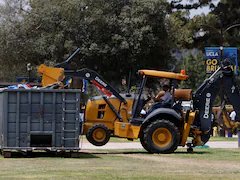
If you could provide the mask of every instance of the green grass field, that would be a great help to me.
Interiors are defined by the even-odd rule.
[[[240,179],[240,149],[217,149],[205,148],[207,149],[194,148],[194,153],[191,154],[187,153],[185,148],[178,148],[174,154],[149,154],[143,149],[117,150],[85,150],[78,153],[76,158],[50,157],[37,156],[33,158],[4,158],[0,155],[0,162],[1,168],[0,175],[0,179],[49,179],[53,180],[76,179],[97,179],[101,180],[120,179],[151,179],[169,180],[202,179],[206,180],[219,179]],[[237,141],[237,138],[219,137],[211,137],[209,141]],[[116,138],[112,137],[110,141],[113,142],[131,142],[126,139]],[[84,136],[82,140],[87,141]]]
[[[185,149],[178,149],[174,154],[149,154],[142,150],[135,149],[137,150],[112,150],[90,151],[86,153],[80,153],[78,158],[43,157],[27,158],[6,158],[0,157],[0,162],[1,168],[0,175],[0,179],[54,179],[58,180],[67,179],[97,179],[101,180],[124,179],[144,179],[169,180],[202,179],[206,180],[215,179],[239,179],[240,173],[240,149],[196,149],[193,154],[188,154]]]
[[[212,137],[211,136],[210,141],[238,141],[238,138],[234,137]]]

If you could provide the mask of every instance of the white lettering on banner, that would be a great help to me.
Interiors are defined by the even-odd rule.
[[[206,96],[205,108],[203,118],[208,119],[209,118],[210,106],[211,97],[211,93],[207,93]]]
[[[206,54],[206,56],[218,56],[218,52],[211,51],[207,51]]]
[[[107,84],[100,79],[100,78],[96,76],[95,79],[98,83],[101,83],[99,84],[105,87],[107,87]]]

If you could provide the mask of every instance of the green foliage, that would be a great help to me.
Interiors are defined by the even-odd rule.
[[[128,3],[125,1],[119,1],[117,4],[116,1],[104,1],[104,6],[101,1],[94,2],[94,6],[90,5],[88,11],[84,11],[84,13],[94,13],[91,17],[87,16],[84,20],[85,26],[94,27],[87,32],[91,32],[88,41],[84,42],[83,54],[83,64],[88,67],[95,68],[107,78],[111,74],[111,79],[115,78],[119,79],[119,75],[127,75],[129,68],[132,67],[134,71],[141,68],[162,69],[166,69],[166,64],[171,61],[170,48],[167,42],[168,35],[164,25],[164,19],[165,17],[163,1],[154,0],[150,1],[141,1],[133,0]],[[118,67],[118,69],[112,69],[113,66]],[[93,28],[97,25],[100,27]],[[88,60],[92,58],[92,62]]]
[[[231,0],[221,0],[221,2],[217,4],[217,6],[211,4],[212,13],[211,11],[208,15],[203,15],[194,17],[192,22],[196,24],[196,27],[195,25],[196,31],[200,29],[201,25],[206,25],[208,26],[203,26],[203,28],[207,33],[204,37],[200,38],[200,37],[196,40],[196,44],[195,45],[202,48],[205,46],[219,46],[222,44],[225,46],[235,46],[239,47],[240,45],[239,29],[240,27],[234,27],[229,29],[227,29],[233,25],[238,24],[240,21],[239,14],[240,16],[239,6],[240,8],[240,3],[239,1]],[[221,29],[223,33],[221,36]]]
[[[188,18],[189,14],[189,12],[188,11],[182,12],[179,11],[179,12],[172,13],[171,15],[166,17],[167,27],[167,29],[169,33],[169,43],[172,43],[172,47],[174,47],[180,49],[184,47],[188,47],[189,45],[193,43],[193,38],[192,38],[194,33],[192,30],[190,22]]]
[[[189,9],[211,4],[211,0],[200,0],[190,6],[178,6],[180,1],[176,1],[168,3],[166,0],[132,0],[128,1],[124,0],[101,0],[97,1],[87,0],[30,0],[3,0],[7,3],[0,6],[0,64],[2,71],[0,75],[1,80],[11,80],[20,75],[26,75],[26,65],[29,61],[36,67],[42,63],[49,65],[53,65],[66,59],[78,46],[82,50],[72,59],[78,64],[78,68],[88,67],[97,71],[108,81],[119,81],[122,76],[127,76],[130,68],[134,72],[142,68],[164,70],[169,70],[171,65],[179,64],[170,53],[177,49],[179,51],[196,47],[203,51],[205,46],[216,46],[220,44],[220,37],[211,31],[202,38],[194,38],[195,33],[199,30],[202,24],[207,24],[212,26],[220,32],[220,24],[219,16],[223,17],[223,27],[225,28],[235,23],[239,22],[239,9],[240,3],[233,0],[229,0],[221,1],[224,7],[220,3],[217,7],[211,6],[213,11],[208,15],[203,15],[197,16],[192,19],[189,18]],[[224,34],[224,45],[240,46],[239,34],[236,27]],[[194,80],[189,84],[193,84],[198,82]],[[190,63],[188,68],[192,69]]]
[[[25,64],[29,62],[36,66],[42,63],[53,65],[66,59],[77,47],[81,47],[81,51],[73,60],[78,64],[78,68],[87,67],[97,71],[108,80],[114,80],[119,79],[122,75],[126,76],[131,67],[135,73],[137,69],[144,68],[159,69],[164,70],[173,59],[170,53],[171,47],[168,37],[168,32],[165,25],[166,10],[167,6],[166,0],[134,0],[128,1],[122,0],[118,1],[110,0],[101,0],[97,1],[85,0],[80,1],[76,0],[31,0],[23,10],[18,2],[13,0],[11,5],[1,6],[4,11],[3,16],[10,17],[14,20],[8,19],[4,20],[8,23],[0,22],[1,24],[5,24],[0,30],[1,37],[7,37],[1,39],[0,46],[4,48],[0,53],[0,59],[4,65],[4,57],[8,57],[7,63],[18,63],[18,67],[25,68]],[[12,12],[6,12],[10,8]],[[11,13],[16,13],[13,17]]]
[[[222,24],[223,30],[225,30],[235,24],[239,24],[240,20],[240,12],[239,7],[240,9],[240,3],[239,1],[229,0],[221,0],[221,2],[215,8],[213,12],[218,20],[220,25],[220,20],[222,20]],[[236,27],[234,28],[228,29],[226,33],[224,33],[224,42],[226,46],[240,46],[240,42],[239,37],[240,39],[239,29],[240,27]]]
[[[24,13],[19,11],[19,6],[20,8],[22,4],[17,0],[5,0],[6,5],[4,5],[0,6],[0,12],[1,10],[0,19],[0,66],[1,70],[0,75],[0,80],[4,80],[4,77],[7,77],[8,80],[12,80],[11,76],[12,77],[16,76],[18,74],[20,77],[22,74],[23,71],[24,73],[25,66],[20,66],[22,65],[22,61],[20,59],[26,60],[27,65],[27,61],[22,48],[22,42],[19,37],[20,35],[21,37],[21,31],[20,27],[22,16],[23,18]]]
[[[190,53],[185,57],[181,60],[181,68],[186,70],[187,73],[189,77],[189,80],[181,83],[181,88],[190,88],[194,91],[200,86],[207,77],[206,73],[205,72],[205,65],[204,67],[205,61],[205,55],[201,52],[195,53],[197,54]]]

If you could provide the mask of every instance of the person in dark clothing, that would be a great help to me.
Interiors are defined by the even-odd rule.
[[[128,91],[127,82],[126,84],[126,79],[124,78],[122,78],[121,83],[121,85],[119,89],[119,93],[127,93]]]

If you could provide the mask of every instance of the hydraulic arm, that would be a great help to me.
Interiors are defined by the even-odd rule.
[[[81,69],[76,71],[67,70],[69,71],[64,71],[64,74],[67,76],[73,76],[80,77],[87,80],[94,85],[98,87],[100,91],[101,91],[105,94],[109,96],[113,95],[119,99],[119,100],[125,104],[126,104],[126,100],[109,84],[103,79],[102,79],[100,75],[94,71],[90,70],[91,69],[83,68],[85,69]]]
[[[236,111],[237,115],[240,115],[240,98],[238,89],[236,85],[235,78],[231,68],[228,66],[222,66],[216,70],[214,74],[212,74],[209,78],[205,80],[201,86],[193,93],[193,110],[199,112],[198,116],[195,120],[193,124],[200,127],[201,132],[202,130],[201,139],[204,143],[208,141],[210,137],[210,132],[212,125],[212,109],[213,103],[216,97],[220,90],[221,89],[223,89],[223,94],[227,97],[229,102],[233,105],[234,110]]]
[[[95,71],[85,68],[78,70],[75,69],[78,67],[72,67],[75,66],[71,64],[71,61],[74,56],[80,51],[80,48],[79,48],[75,50],[75,52],[64,61],[58,64],[54,65],[54,67],[49,67],[42,64],[39,66],[38,71],[42,76],[42,85],[45,86],[55,83],[58,81],[63,81],[66,75],[67,76],[71,76],[80,77],[81,79],[85,79],[87,80],[95,86],[103,93],[108,96],[114,95],[118,99],[125,104],[127,103],[125,99],[108,83],[97,73]]]

